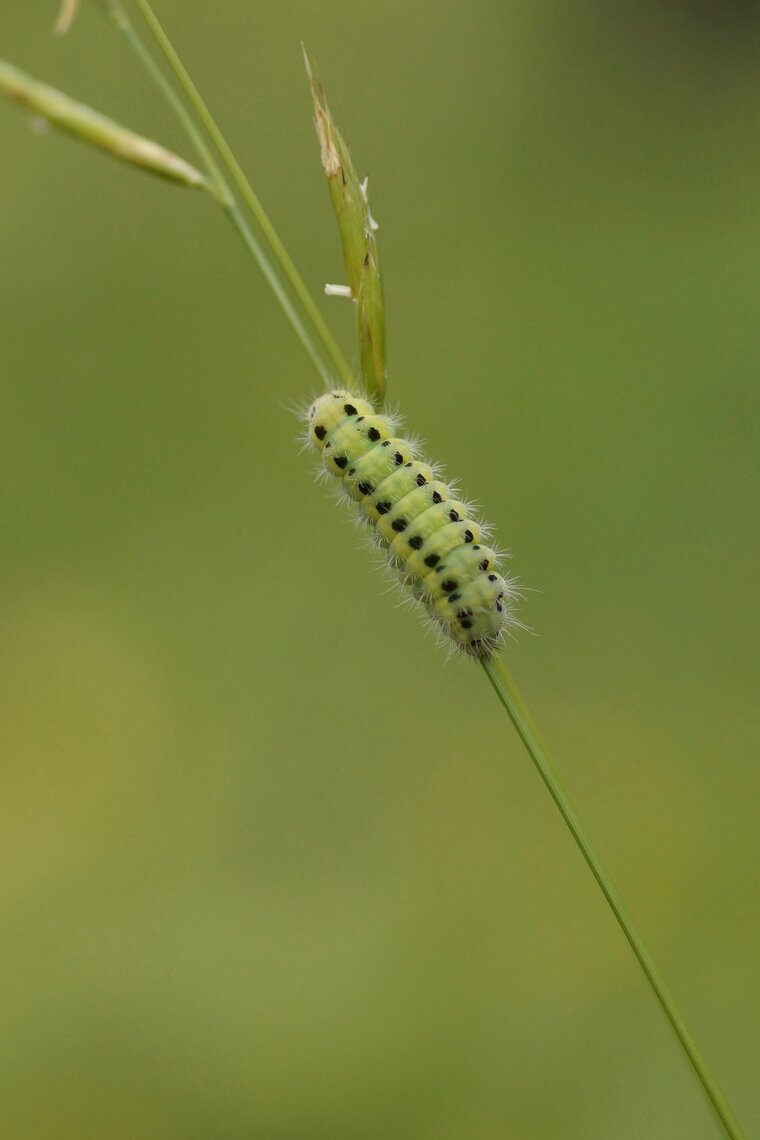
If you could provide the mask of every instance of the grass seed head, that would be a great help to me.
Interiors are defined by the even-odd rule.
[[[383,400],[386,386],[385,329],[384,297],[376,232],[378,227],[370,211],[368,199],[368,179],[360,180],[354,166],[347,146],[333,119],[321,85],[304,50],[304,56],[314,103],[314,120],[320,147],[320,153],[340,234],[351,297],[356,305],[358,338],[363,387],[370,396]]]

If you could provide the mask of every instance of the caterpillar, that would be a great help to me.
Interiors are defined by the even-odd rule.
[[[319,449],[325,471],[340,480],[343,496],[358,505],[362,518],[374,528],[375,537],[411,598],[420,603],[439,630],[461,651],[476,657],[492,656],[509,624],[519,624],[511,609],[516,593],[514,583],[500,574],[500,555],[482,541],[489,539],[490,527],[476,518],[474,508],[459,500],[455,489],[442,480],[438,469],[420,458],[418,443],[398,437],[399,421],[392,415],[378,413],[370,401],[345,389],[334,389],[317,398],[307,412],[307,442]]]

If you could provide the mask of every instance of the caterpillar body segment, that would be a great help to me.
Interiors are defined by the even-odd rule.
[[[345,495],[356,503],[404,585],[456,647],[476,657],[489,656],[496,650],[506,627],[515,620],[510,609],[516,590],[500,573],[498,554],[483,542],[490,529],[474,517],[474,512],[439,476],[434,467],[420,458],[416,444],[396,434],[399,427],[393,417],[378,413],[368,400],[343,389],[334,389],[317,398],[307,413],[308,441],[319,449],[325,470],[340,480]]]

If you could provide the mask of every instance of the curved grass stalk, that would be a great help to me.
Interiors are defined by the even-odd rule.
[[[318,329],[316,338],[303,319],[276,270],[250,226],[201,131],[181,99],[136,32],[119,0],[104,0],[106,11],[115,27],[123,36],[176,116],[203,163],[216,190],[216,197],[229,220],[258,266],[290,324],[327,387],[333,382],[333,370],[319,343],[325,343]],[[344,367],[348,370],[348,364],[343,360]]]
[[[506,711],[592,873],[638,961],[697,1076],[729,1140],[747,1140],[745,1135],[714,1076],[698,1047],[618,892],[552,768],[531,717],[505,666],[499,659],[481,658],[481,665],[500,702]],[[153,13],[148,0],[134,0],[153,36],[169,62],[199,120],[208,133],[253,215],[261,228],[280,267],[301,302],[324,349],[349,389],[355,384],[347,364],[235,158],[210,114],[166,34]],[[252,252],[259,248],[203,140],[197,140],[198,130],[168,81],[132,29],[128,38],[174,108],[220,189],[224,188],[233,202],[225,208]],[[275,271],[263,253],[263,262],[255,255],[278,299],[283,288]],[[106,0],[112,9],[119,0]]]
[[[714,1075],[703,1057],[655,963],[567,795],[554,772],[525,705],[507,669],[499,659],[481,658],[482,667],[570,831],[636,957],[728,1135],[734,1140],[747,1140]]]
[[[147,0],[133,0],[175,75],[192,107],[218,152],[240,193],[266,240],[281,270],[301,305],[341,381],[350,389],[355,388],[355,379],[350,367],[262,205],[206,104]]]

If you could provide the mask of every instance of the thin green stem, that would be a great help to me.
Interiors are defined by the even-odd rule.
[[[728,1136],[733,1140],[747,1140],[715,1078],[683,1020],[674,999],[657,968],[617,890],[552,768],[525,706],[510,675],[500,660],[483,657],[481,664],[501,703],[505,709],[607,901],[692,1065]]]
[[[239,191],[265,238],[275,258],[327,353],[338,375],[347,387],[354,388],[355,381],[350,367],[316,305],[311,295],[230,147],[158,19],[155,15],[148,0],[134,0],[135,4],[178,80],[196,114],[216,148]]]
[[[178,119],[204,164],[214,185],[216,198],[247,249],[256,262],[290,324],[325,384],[332,383],[332,370],[320,352],[286,288],[248,223],[231,189],[196,123],[183,102],[136,32],[119,0],[106,0],[105,7],[114,25],[123,36]]]
[[[114,26],[123,36],[176,116],[205,166],[216,189],[216,196],[223,206],[227,204],[230,197],[220,170],[199,128],[167,78],[137,34],[119,0],[103,0],[106,11]]]
[[[267,257],[248,223],[237,202],[233,200],[224,205],[225,213],[257,263],[264,277],[286,315],[291,325],[326,386],[330,386],[333,381],[332,372],[317,349],[311,336],[293,305],[276,271]]]

